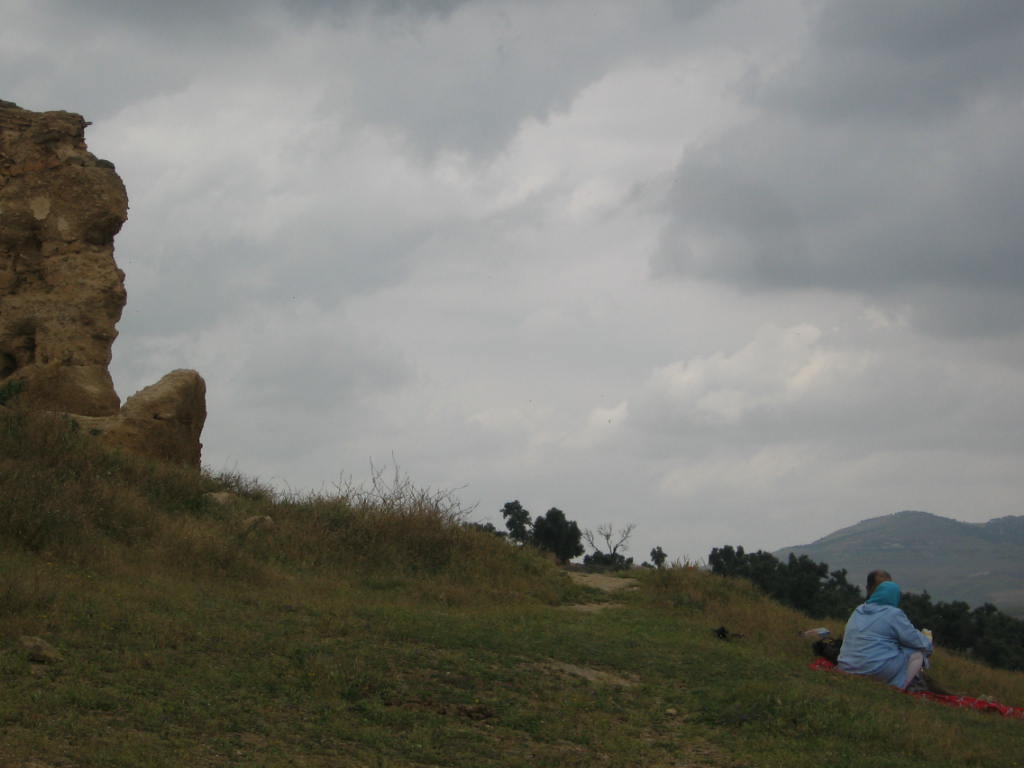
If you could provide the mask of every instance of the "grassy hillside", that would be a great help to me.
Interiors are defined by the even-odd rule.
[[[936,600],[947,601],[960,600],[976,607],[990,601],[1011,615],[1024,616],[1024,516],[1006,517],[982,523],[966,523],[923,512],[905,511],[869,519],[835,532],[810,544],[785,548],[774,554],[783,560],[791,553],[827,563],[832,569],[844,568],[849,571],[851,581],[861,584],[867,572],[876,568],[888,569],[904,590],[919,593],[926,591]]]
[[[67,423],[0,412],[0,766],[561,766],[1011,766],[1024,764],[1024,723],[922,702],[873,682],[809,670],[810,652],[797,632],[818,623],[762,598],[750,585],[685,567],[633,572],[637,588],[611,595],[577,585],[548,560],[466,526],[451,499],[396,483],[343,497],[276,500],[253,483],[154,465],[101,452]],[[1024,705],[1024,675],[995,672],[939,652],[936,671],[944,685]],[[42,665],[28,661],[21,636],[38,636],[54,646],[62,658]],[[725,643],[711,631],[722,625],[743,635]],[[237,494],[223,504],[207,494],[216,490]]]

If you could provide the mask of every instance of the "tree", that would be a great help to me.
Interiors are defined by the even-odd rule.
[[[746,576],[745,567],[745,554],[743,546],[739,546],[734,549],[730,544],[720,548],[713,548],[707,560],[713,573],[724,576]]]
[[[862,601],[858,588],[848,583],[845,570],[829,572],[827,564],[815,562],[805,555],[797,557],[791,554],[786,563],[782,563],[770,553],[761,551],[747,554],[741,546],[735,548],[728,546],[713,549],[709,557],[709,564],[715,574],[747,578],[770,596],[783,603],[816,617],[845,618]]]
[[[469,522],[464,525],[470,528],[486,533],[489,533],[503,539],[509,535],[506,532],[500,531],[490,522]]]
[[[776,600],[816,617],[846,618],[862,600],[859,587],[848,583],[846,569],[830,571],[826,563],[817,563],[807,557],[790,555],[786,564],[767,552],[746,553],[742,546],[713,548],[708,560],[713,572],[721,575],[747,578]],[[991,665],[1012,670],[1024,669],[1024,621],[1003,613],[989,602],[972,610],[965,602],[933,603],[928,593],[921,594],[907,593],[902,594],[901,607],[914,625],[933,629],[936,644],[967,653]]]
[[[650,551],[650,556],[653,563],[656,568],[662,568],[668,557],[659,545]]]
[[[584,564],[619,569],[631,567],[633,563],[632,558],[627,558],[619,552],[620,548],[624,548],[635,528],[635,524],[629,524],[615,533],[611,522],[597,527],[596,533],[589,530],[583,531],[583,537],[594,552],[584,558]],[[598,539],[604,540],[603,546],[598,543]]]
[[[923,594],[904,593],[901,603],[901,607],[915,626],[932,628],[937,644],[967,653],[977,659],[994,666],[1017,670],[1024,669],[1024,621],[1003,613],[989,602],[972,609],[963,601],[932,603],[930,596],[926,591]]]
[[[625,546],[636,526],[632,522],[617,532],[613,531],[612,523],[607,523],[596,528],[596,534],[588,529],[583,531],[583,537],[589,546],[594,550],[613,557],[618,553],[619,549]],[[604,547],[597,543],[598,537],[604,541]]]
[[[522,544],[528,543],[532,538],[532,525],[529,511],[522,507],[518,499],[504,504],[501,513],[505,521],[505,525],[509,532],[509,538]]]
[[[566,519],[564,512],[553,507],[542,517],[538,516],[534,521],[532,539],[534,544],[544,550],[554,553],[559,563],[563,563],[585,552],[581,540],[582,535],[577,523]]]

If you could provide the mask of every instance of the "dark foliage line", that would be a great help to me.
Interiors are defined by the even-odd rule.
[[[1005,614],[991,603],[986,603],[972,610],[967,603],[960,601],[934,603],[927,592],[919,595],[911,593],[903,595],[901,606],[915,626],[932,628],[936,641],[942,645],[965,653],[992,666],[1012,670],[1024,670],[1024,621]]]
[[[600,525],[594,530],[581,530],[576,521],[568,520],[563,511],[553,506],[544,516],[532,517],[517,499],[504,504],[500,511],[508,533],[499,531],[491,524],[472,523],[475,527],[502,537],[521,545],[530,545],[554,554],[559,563],[563,564],[584,553],[583,539],[594,551],[583,557],[583,566],[595,570],[626,570],[634,566],[634,558],[625,556],[623,552],[636,526],[631,523],[616,530],[611,523]],[[650,552],[655,565],[644,562],[643,567],[663,567],[668,555],[659,546]]]
[[[774,599],[817,618],[845,618],[863,600],[859,588],[849,583],[845,569],[830,572],[827,564],[815,562],[805,555],[797,557],[791,554],[785,563],[767,552],[746,553],[742,547],[726,546],[712,549],[708,562],[714,573],[726,576],[737,576],[747,578]]]
[[[505,503],[501,511],[508,531],[508,538],[523,545],[531,545],[552,553],[560,563],[564,563],[585,552],[581,541],[582,533],[577,523],[567,519],[563,511],[555,507],[550,508],[545,515],[532,519],[528,511],[517,500]]]
[[[818,618],[844,619],[865,599],[859,588],[848,583],[846,569],[830,571],[827,564],[813,561],[805,555],[797,557],[790,553],[787,563],[764,551],[746,553],[742,547],[726,546],[712,550],[708,561],[712,571],[719,575],[745,577],[777,601]],[[901,607],[915,626],[931,628],[937,645],[961,652],[995,667],[1014,670],[1024,669],[1024,621],[1005,614],[989,602],[972,610],[968,604],[960,601],[934,603],[926,591],[922,594],[903,593]]]

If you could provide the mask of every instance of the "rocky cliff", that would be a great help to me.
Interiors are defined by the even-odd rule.
[[[124,276],[113,258],[113,240],[126,218],[129,204],[124,186],[111,163],[97,158],[87,150],[84,135],[88,124],[81,116],[66,112],[36,113],[0,100],[0,386],[14,379],[24,383],[18,401],[30,409],[62,412],[86,418],[90,431],[111,445],[168,460],[199,465],[201,445],[198,440],[205,420],[205,383],[195,371],[176,371],[129,399],[122,409],[108,370],[117,324],[126,301]]]

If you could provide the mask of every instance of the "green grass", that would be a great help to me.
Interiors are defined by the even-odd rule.
[[[648,766],[1011,766],[1024,764],[1024,723],[922,702],[867,680],[811,671],[809,647],[797,631],[819,624],[763,598],[750,585],[687,568],[633,572],[641,588],[614,596],[601,612],[572,611],[568,604],[609,599],[576,586],[552,562],[461,524],[465,514],[446,495],[417,491],[401,480],[333,497],[277,499],[254,481],[169,468],[102,452],[66,424],[0,413],[0,766]],[[1024,675],[993,671],[940,651],[935,670],[946,686],[1024,705]],[[63,662],[31,665],[19,647],[21,635],[42,636],[61,651]],[[744,636],[728,643],[714,637],[712,630],[722,624]],[[223,506],[204,494],[228,488],[239,496]],[[246,530],[246,519],[269,514],[274,524]]]

